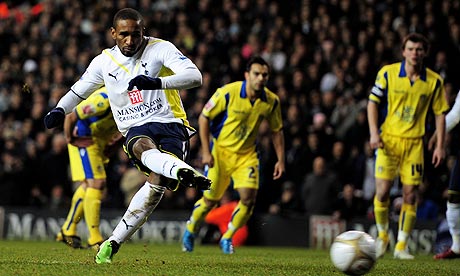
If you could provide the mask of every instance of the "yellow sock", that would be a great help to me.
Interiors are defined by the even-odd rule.
[[[231,239],[236,231],[243,226],[244,226],[249,219],[252,214],[254,208],[250,208],[242,203],[240,200],[239,202],[232,214],[232,217],[228,225],[228,230],[223,234],[222,238],[225,239]]]
[[[70,209],[65,222],[61,228],[64,234],[68,236],[73,236],[77,234],[76,230],[76,226],[83,216],[83,203],[85,195],[85,189],[81,186],[79,186],[75,191],[72,198],[71,205]]]
[[[100,211],[102,195],[102,191],[98,189],[92,188],[87,188],[84,203],[84,211],[85,219],[89,233],[88,245],[92,245],[103,241],[103,238],[101,234],[99,229],[100,219]]]
[[[397,243],[395,247],[396,250],[405,250],[409,236],[415,224],[416,218],[416,211],[417,207],[416,204],[412,205],[403,202],[401,209],[399,218],[398,231],[398,239]]]
[[[389,200],[382,202],[377,199],[377,197],[374,197],[374,212],[377,230],[378,230],[378,237],[384,240],[388,240],[389,239],[388,235],[389,223]]]
[[[199,227],[204,220],[206,216],[209,212],[211,209],[206,204],[203,197],[197,201],[194,206],[193,211],[190,218],[187,222],[186,229],[191,233],[195,233],[195,232]]]

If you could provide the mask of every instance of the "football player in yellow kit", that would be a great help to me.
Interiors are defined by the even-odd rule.
[[[194,248],[194,240],[199,226],[211,209],[216,206],[229,186],[233,181],[233,188],[238,192],[240,199],[234,210],[228,225],[228,229],[223,235],[220,241],[220,246],[224,254],[230,254],[234,253],[232,238],[236,231],[245,225],[253,211],[259,186],[259,161],[256,148],[256,141],[259,128],[263,120],[267,120],[272,134],[272,139],[278,160],[275,165],[273,175],[274,180],[279,179],[285,171],[284,137],[279,97],[265,86],[269,77],[269,64],[260,57],[254,57],[248,61],[244,80],[231,83],[218,89],[204,107],[199,119],[199,133],[202,144],[203,162],[207,167],[206,174],[212,182],[210,190],[204,191],[203,197],[196,202],[186,227],[182,241],[182,248],[184,252],[192,252]]]
[[[113,118],[105,88],[102,88],[77,106],[74,112],[67,115],[64,125],[64,133],[67,139],[71,171],[72,177],[72,181],[80,184],[73,195],[70,209],[66,220],[57,236],[57,240],[61,241],[74,248],[82,248],[81,238],[77,235],[77,224],[84,215],[89,234],[88,243],[88,247],[97,249],[104,239],[101,234],[99,229],[101,201],[106,183],[106,175],[105,166],[109,160],[105,153],[107,147],[112,147],[118,144],[122,137],[117,128]]]

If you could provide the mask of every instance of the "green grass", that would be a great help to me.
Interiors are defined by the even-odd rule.
[[[308,275],[323,276],[344,275],[332,266],[329,257],[328,252],[323,250],[311,250],[303,248],[262,247],[247,246],[236,249],[236,253],[232,255],[223,255],[217,246],[197,246],[193,253],[182,253],[179,244],[170,245],[131,243],[123,245],[120,251],[115,257],[113,263],[109,265],[98,265],[93,262],[95,252],[91,250],[74,250],[61,243],[51,242],[0,241],[0,275],[93,275],[200,275],[216,275],[220,276],[231,275],[293,275]],[[429,275],[460,275],[460,260],[440,261],[433,260],[432,256],[420,255],[413,261],[397,261],[392,259],[389,252],[386,257],[378,262],[374,268],[368,275],[422,276]]]

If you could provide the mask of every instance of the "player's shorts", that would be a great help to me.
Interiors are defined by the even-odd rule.
[[[138,169],[148,176],[151,172],[151,170],[142,164],[142,162],[136,158],[133,152],[133,146],[139,138],[148,138],[154,141],[160,151],[165,153],[169,153],[182,160],[186,160],[189,153],[189,137],[187,129],[184,125],[177,123],[164,123],[152,122],[144,125],[130,128],[126,136],[124,147],[124,149],[130,159]]]
[[[211,168],[206,168],[205,174],[212,182],[210,190],[204,191],[204,196],[208,199],[217,201],[222,197],[231,182],[233,182],[233,189],[246,188],[259,189],[259,160],[257,154],[257,152],[253,151],[243,154],[238,154],[213,144],[211,152],[214,159],[214,166]]]
[[[105,143],[99,143],[95,139],[95,143],[85,148],[79,148],[70,144],[68,146],[69,157],[72,179],[73,182],[82,181],[88,179],[105,179],[106,177],[105,165],[110,161],[103,153]]]
[[[382,134],[381,137],[385,148],[378,148],[377,153],[375,167],[375,177],[381,179],[392,180],[399,174],[402,183],[406,185],[418,185],[422,182],[424,171],[424,165],[423,142],[422,138],[403,138]]]

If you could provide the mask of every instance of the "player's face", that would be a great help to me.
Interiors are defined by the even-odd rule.
[[[245,72],[245,77],[250,89],[256,92],[262,92],[268,80],[269,76],[269,70],[267,66],[266,65],[256,64],[252,64],[250,69],[249,72]]]
[[[134,55],[141,48],[143,40],[143,26],[141,26],[140,22],[132,19],[125,20],[120,20],[116,22],[116,26],[111,28],[111,34],[116,43],[123,55],[130,57]]]
[[[402,54],[405,59],[407,64],[413,66],[420,66],[423,62],[424,57],[425,59],[426,53],[422,43],[418,42],[413,42],[409,40],[410,41],[407,41],[402,53]]]

